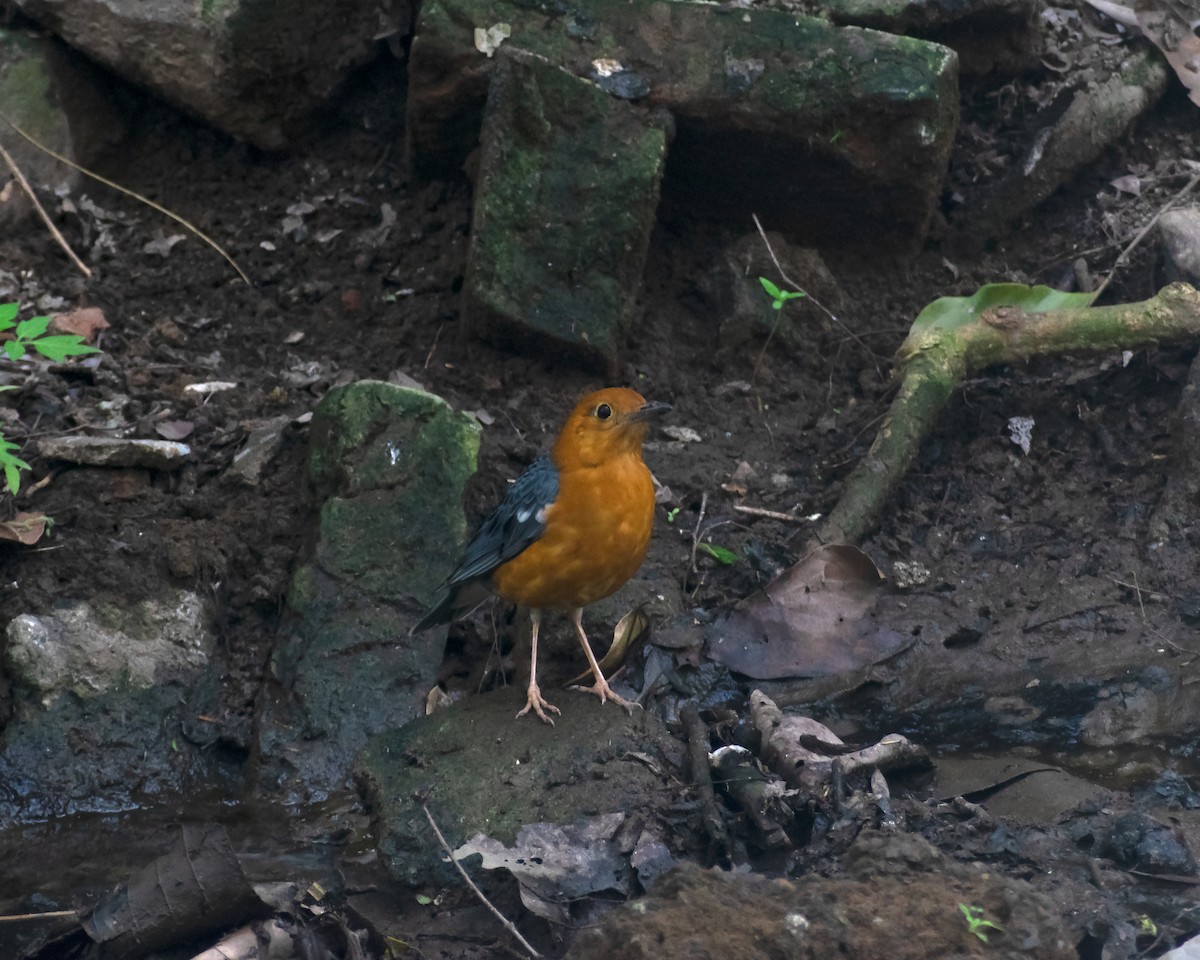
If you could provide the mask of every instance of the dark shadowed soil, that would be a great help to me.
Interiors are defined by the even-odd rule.
[[[475,523],[549,438],[575,399],[600,381],[551,359],[502,352],[461,333],[456,299],[471,213],[470,184],[458,170],[433,183],[411,179],[402,162],[402,67],[391,62],[364,72],[309,148],[288,157],[265,156],[130,93],[131,132],[101,171],[173,210],[221,242],[255,282],[247,287],[218,255],[189,235],[163,255],[143,248],[178,228],[126,197],[92,184],[80,190],[98,206],[58,212],[60,226],[97,272],[84,284],[43,231],[32,225],[0,241],[0,268],[16,277],[20,297],[102,307],[111,325],[96,375],[55,376],[23,390],[13,402],[35,437],[76,432],[152,437],[161,421],[190,420],[193,461],[177,473],[73,469],[37,461],[15,508],[43,510],[56,520],[52,536],[31,548],[0,544],[4,616],[50,608],[57,598],[147,598],[172,585],[216,597],[224,685],[213,728],[231,757],[249,753],[253,709],[311,504],[304,479],[305,427],[297,423],[255,487],[225,473],[256,421],[308,413],[328,387],[357,378],[409,376],[485,423],[479,466],[465,507]],[[646,459],[680,509],[672,525],[659,517],[645,578],[676,585],[686,607],[712,611],[737,601],[799,555],[810,527],[737,515],[735,502],[803,516],[828,513],[891,398],[890,358],[919,309],[939,295],[968,294],[987,281],[1072,284],[1078,257],[1099,274],[1190,174],[1179,160],[1200,156],[1196,108],[1174,87],[1151,116],[1007,237],[978,253],[944,248],[937,236],[913,258],[868,249],[848,222],[843,247],[821,251],[850,301],[836,325],[808,306],[791,312],[792,336],[722,338],[709,278],[722,249],[753,225],[710,222],[701,204],[667,209],[653,239],[640,315],[625,344],[619,382],[674,405],[671,422],[697,431],[699,443],[653,438]],[[932,572],[928,592],[945,600],[946,657],[986,636],[1007,659],[1037,660],[1041,644],[1113,634],[1156,658],[1194,656],[1194,541],[1151,553],[1148,523],[1172,468],[1171,420],[1195,350],[1161,349],[1114,357],[1047,360],[992,372],[965,386],[865,548],[886,574],[896,560],[921,562]],[[1045,74],[968,91],[945,211],[1014,160]],[[867,688],[842,720],[863,741],[896,728],[947,751],[1029,742],[1067,768],[1074,762],[1071,724],[986,731],[920,713],[918,704]],[[493,639],[487,610],[454,630],[443,677],[451,691],[474,690]],[[1159,288],[1152,240],[1135,252],[1105,295],[1108,301],[1143,299]],[[1196,731],[1167,731],[1135,773],[1148,782],[1168,763],[1195,774]],[[1082,575],[1109,583],[1101,604],[1033,618]],[[704,495],[707,537],[742,558],[728,567],[705,558],[691,571],[692,534]],[[987,837],[965,829],[927,832],[953,856],[979,857]],[[543,661],[549,683],[579,673],[577,648],[565,642]],[[1018,414],[1035,418],[1034,451],[1026,457],[1008,439],[1006,421]],[[1113,755],[1111,769],[1089,771],[1115,786],[1129,783],[1125,755]],[[236,381],[238,385],[204,399],[182,392],[190,382]],[[1141,177],[1140,197],[1110,185],[1133,170]],[[478,933],[487,920],[464,901],[464,925]],[[303,230],[284,233],[284,219],[303,202]],[[483,942],[445,955],[488,956],[492,927]],[[0,672],[0,725],[13,709]],[[504,650],[513,643],[501,614]]]

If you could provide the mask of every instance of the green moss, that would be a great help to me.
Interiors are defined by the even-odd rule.
[[[0,31],[0,57],[5,62],[0,78],[0,109],[34,137],[53,144],[59,141],[63,122],[61,114],[53,100],[51,81],[36,41],[5,31]]]

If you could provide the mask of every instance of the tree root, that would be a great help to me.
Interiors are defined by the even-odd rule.
[[[901,386],[868,453],[850,475],[839,502],[815,534],[822,543],[856,543],[876,526],[886,503],[916,457],[922,440],[935,426],[940,413],[962,381],[989,366],[1026,362],[1030,357],[1068,352],[1137,349],[1157,344],[1200,341],[1200,294],[1187,284],[1171,284],[1150,299],[1136,303],[1031,312],[1015,307],[995,306],[982,311],[973,321],[954,328],[934,323],[915,325],[896,354]]]

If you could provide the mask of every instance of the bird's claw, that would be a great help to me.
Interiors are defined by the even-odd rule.
[[[600,680],[590,686],[575,685],[571,689],[596,695],[600,698],[601,703],[611,701],[622,707],[631,715],[635,707],[641,709],[641,704],[624,699],[613,690],[606,681]]]
[[[547,710],[555,714],[560,714],[561,710],[542,697],[539,686],[531,683],[528,690],[527,702],[524,708],[519,711],[515,717],[519,718],[527,714],[532,710],[538,718],[550,726],[554,726],[554,721],[546,714]]]

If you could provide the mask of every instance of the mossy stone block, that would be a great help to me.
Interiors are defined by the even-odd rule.
[[[479,333],[504,345],[529,345],[544,352],[568,353],[607,374],[615,371],[621,335],[632,315],[658,207],[659,187],[666,150],[666,121],[661,113],[635,107],[537,56],[500,50],[483,121],[481,155],[464,291],[467,322]]]
[[[479,440],[479,425],[434,395],[378,381],[362,381],[332,390],[322,401],[313,418],[309,472],[322,504],[309,559],[296,572],[289,595],[290,621],[270,663],[275,695],[266,699],[260,719],[259,762],[264,777],[290,791],[344,784],[350,760],[372,734],[418,717],[443,657],[445,627],[413,636],[409,630],[462,549],[467,528],[461,502],[465,486],[475,469]]]

